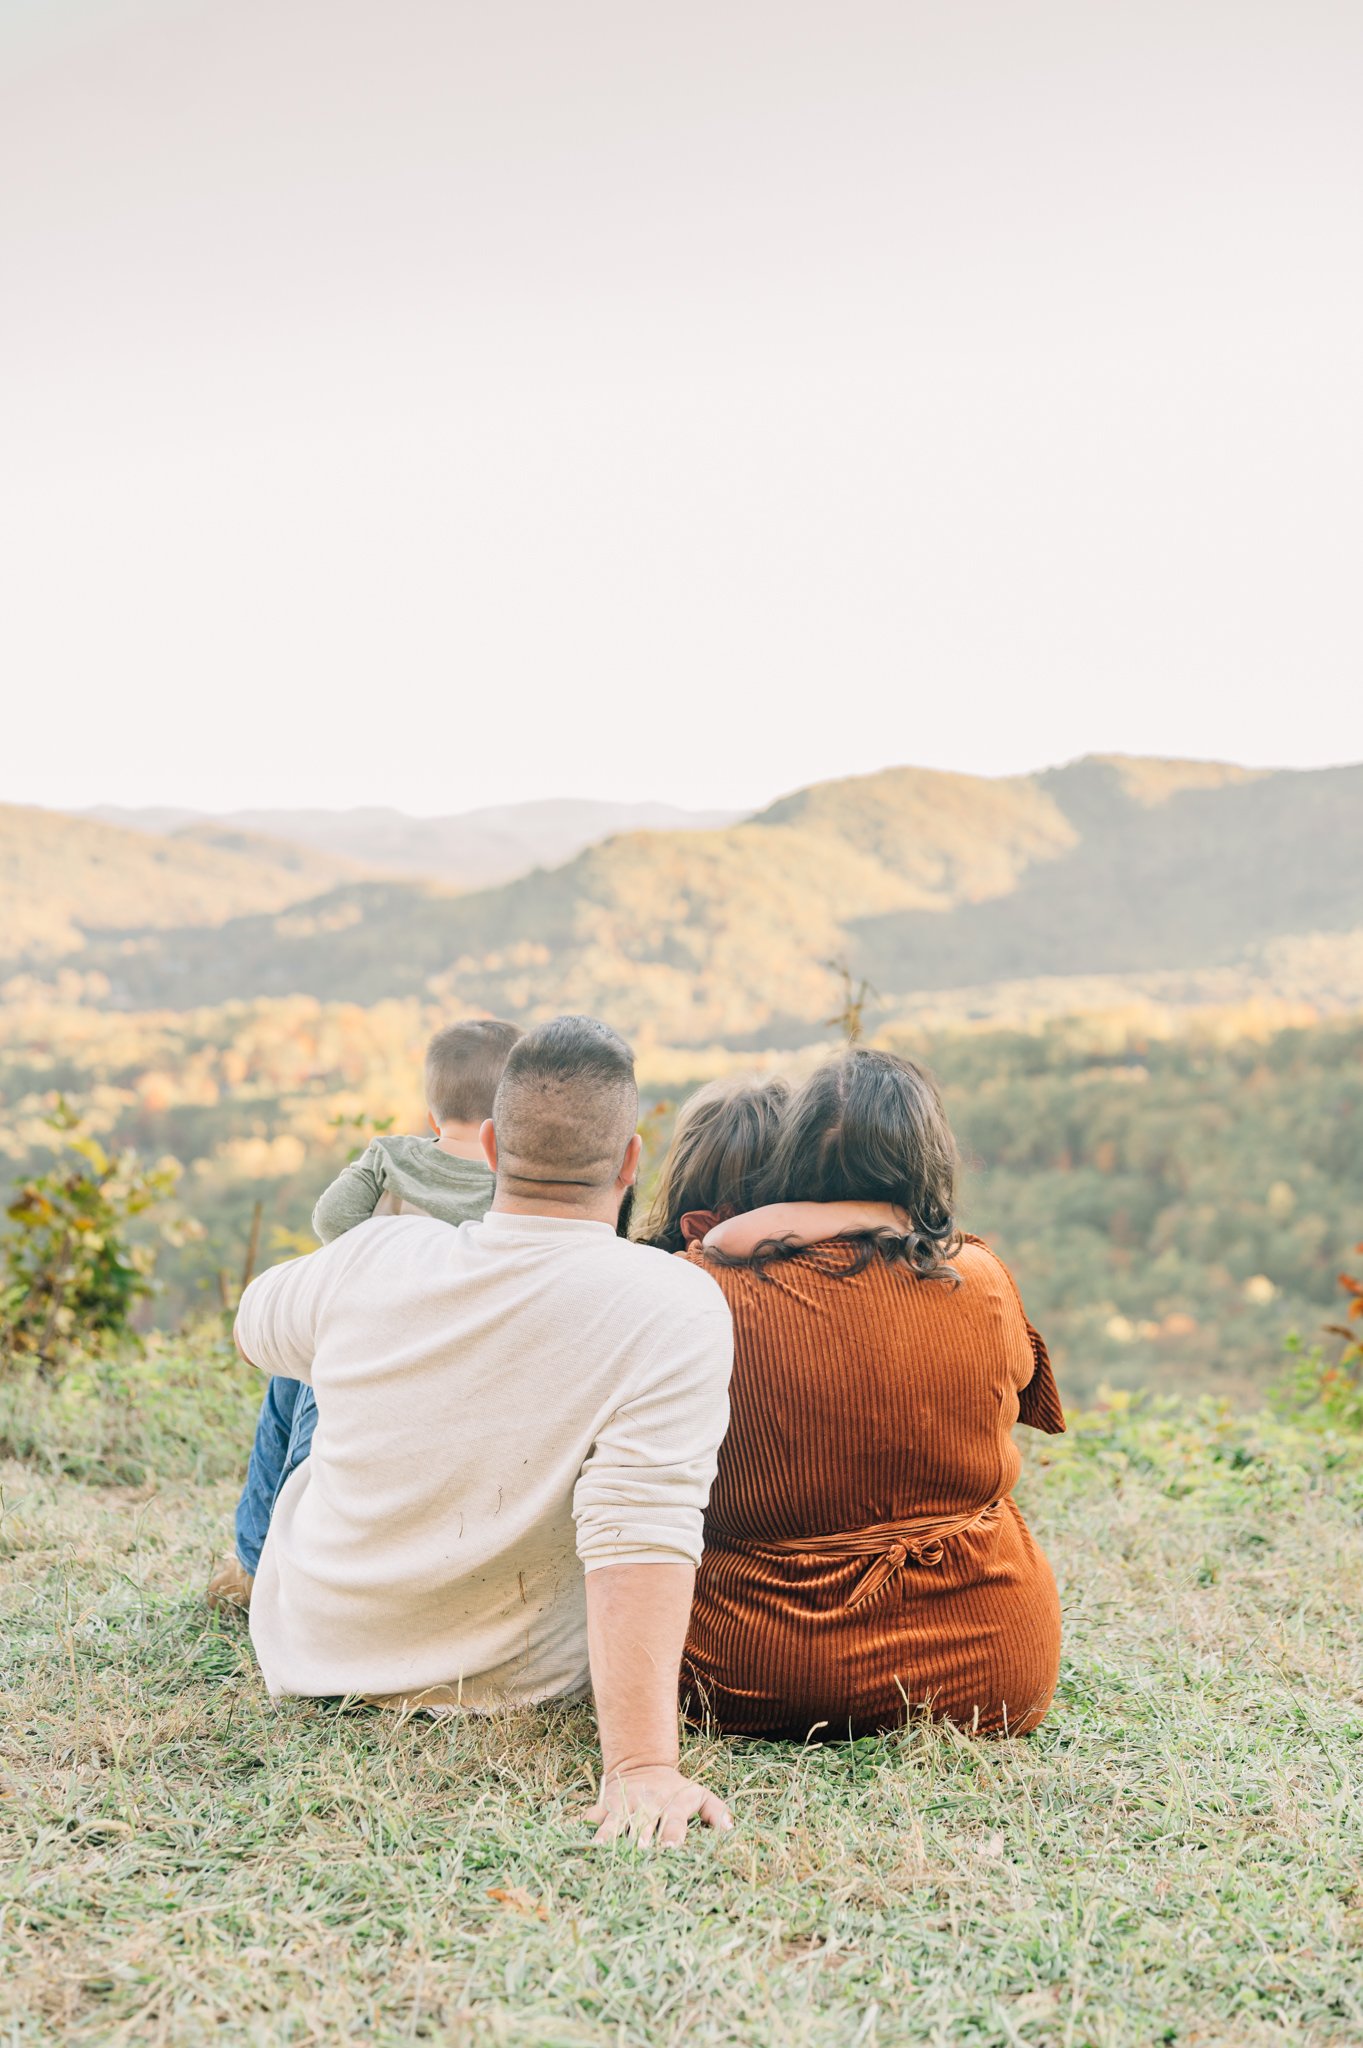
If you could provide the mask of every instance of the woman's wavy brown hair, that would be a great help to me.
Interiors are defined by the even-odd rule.
[[[755,1191],[755,1203],[877,1201],[892,1204],[911,1224],[905,1235],[887,1231],[848,1234],[859,1250],[856,1260],[838,1271],[860,1273],[876,1258],[906,1265],[920,1277],[960,1280],[948,1261],[960,1242],[953,1217],[958,1151],[935,1081],[913,1061],[878,1049],[854,1046],[818,1068],[791,1098]],[[773,1242],[759,1247],[751,1262],[759,1267],[796,1254],[796,1247]]]
[[[764,1080],[718,1081],[703,1086],[682,1105],[650,1209],[640,1233],[642,1241],[668,1251],[683,1250],[682,1217],[693,1211],[736,1215],[754,1206],[755,1191],[778,1133],[780,1117],[790,1095],[786,1082],[772,1077]]]

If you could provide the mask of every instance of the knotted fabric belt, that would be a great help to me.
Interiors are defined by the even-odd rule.
[[[989,1524],[997,1515],[1003,1502],[997,1499],[982,1509],[948,1518],[928,1517],[870,1525],[855,1531],[785,1540],[748,1539],[742,1547],[779,1556],[809,1555],[836,1558],[868,1556],[872,1561],[851,1590],[844,1607],[851,1610],[874,1596],[911,1561],[929,1569],[942,1563],[944,1541],[955,1535]]]

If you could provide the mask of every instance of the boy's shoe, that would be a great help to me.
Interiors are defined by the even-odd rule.
[[[205,1590],[205,1598],[208,1605],[215,1610],[230,1608],[249,1610],[254,1578],[233,1555],[214,1572]]]

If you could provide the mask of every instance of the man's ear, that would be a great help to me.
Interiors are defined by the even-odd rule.
[[[636,1183],[643,1147],[643,1136],[636,1132],[628,1145],[617,1180],[617,1185],[624,1187],[632,1186]]]
[[[497,1146],[494,1124],[490,1118],[482,1123],[479,1133],[479,1140],[487,1166],[496,1175],[498,1161]]]

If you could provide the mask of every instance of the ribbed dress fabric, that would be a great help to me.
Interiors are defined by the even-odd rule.
[[[983,1733],[1025,1733],[1043,1718],[1056,1688],[1061,1612],[1052,1572],[1011,1496],[1022,1463],[1011,1433],[1019,1420],[1050,1434],[1065,1427],[1045,1344],[1028,1323],[1008,1268],[973,1237],[954,1256],[959,1288],[878,1260],[857,1274],[853,1247],[832,1241],[761,1273],[708,1261],[698,1246],[682,1255],[712,1271],[728,1299],[736,1328],[730,1423],[711,1494],[681,1686],[687,1713],[728,1733],[824,1740],[883,1731],[921,1710]],[[931,1525],[980,1518],[934,1542]],[[845,1556],[846,1538],[879,1529]],[[895,1546],[895,1524],[916,1541]]]

